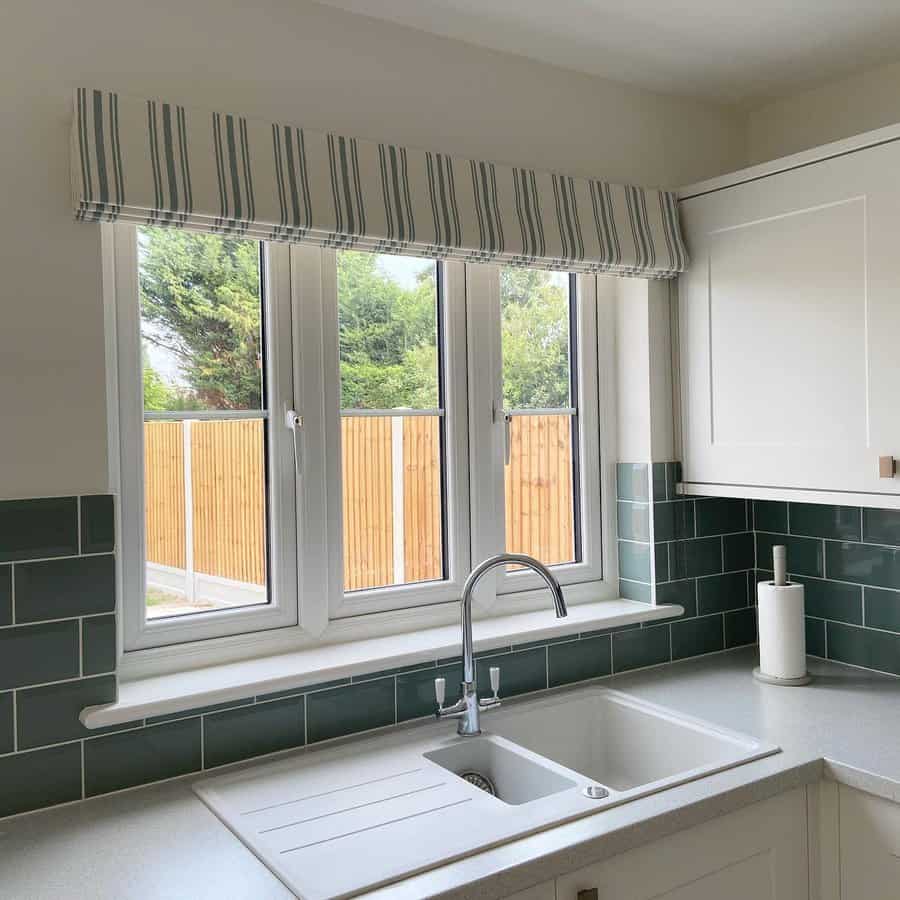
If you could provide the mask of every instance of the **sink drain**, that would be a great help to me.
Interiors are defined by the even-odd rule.
[[[469,783],[493,796],[497,796],[497,791],[492,781],[488,777],[473,771],[460,773],[461,778]]]
[[[584,795],[588,798],[598,800],[607,798],[609,795],[609,791],[601,785],[593,784],[585,787],[583,790]]]

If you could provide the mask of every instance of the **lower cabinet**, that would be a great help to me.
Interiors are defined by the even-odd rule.
[[[900,805],[841,785],[839,789],[840,893],[841,900],[896,900],[900,895]]]
[[[556,900],[705,900],[806,900],[809,893],[806,789],[798,788],[776,797],[750,806],[561,877],[556,881]],[[850,894],[855,899],[862,900],[863,894]]]

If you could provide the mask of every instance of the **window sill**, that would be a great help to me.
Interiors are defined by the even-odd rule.
[[[269,693],[297,689],[326,682],[458,656],[460,652],[460,626],[446,625],[410,633],[313,648],[120,683],[117,703],[85,708],[80,717],[85,728],[96,729],[157,716],[177,713]],[[474,623],[475,652],[482,652],[517,643],[536,641],[636,623],[674,618],[684,612],[678,605],[652,606],[620,598],[570,606],[568,617],[558,620],[550,609],[485,619]]]

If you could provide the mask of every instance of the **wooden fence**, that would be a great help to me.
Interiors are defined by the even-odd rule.
[[[148,562],[257,585],[265,584],[265,519],[263,426],[261,420],[145,422],[146,545]],[[344,417],[342,421],[344,577],[346,591],[441,578],[442,560],[439,418],[430,416]],[[574,532],[570,417],[564,415],[514,416],[511,425],[511,458],[506,470],[507,549],[531,554],[549,563],[569,561],[574,557]]]

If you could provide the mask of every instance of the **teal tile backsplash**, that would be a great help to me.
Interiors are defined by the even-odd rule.
[[[155,718],[98,731],[83,730],[77,717],[83,706],[113,698],[116,654],[114,503],[110,496],[0,502],[0,817],[203,770],[248,758],[434,714],[434,677],[447,678],[447,703],[456,700],[461,675],[459,659],[433,661],[410,670],[391,670]],[[807,585],[807,650],[812,654],[900,675],[900,513],[846,508],[682,497],[675,492],[681,466],[671,463],[622,464],[617,468],[620,551],[625,548],[620,594],[642,601],[680,604],[686,613],[677,621],[580,634],[498,650],[477,658],[479,684],[486,689],[490,664],[501,667],[501,695],[512,696],[756,642],[755,580],[765,577],[773,543],[788,543],[791,576]]]

